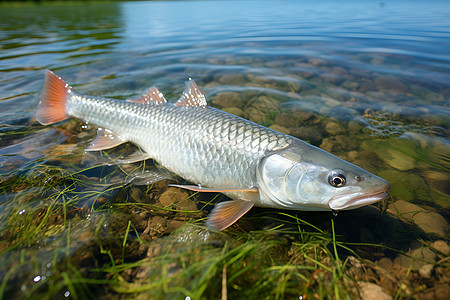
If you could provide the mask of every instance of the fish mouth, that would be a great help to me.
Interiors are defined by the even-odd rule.
[[[390,185],[381,190],[379,189],[378,191],[362,193],[351,193],[335,196],[331,198],[328,204],[330,209],[335,211],[340,210],[349,210],[358,208],[364,206],[369,205],[387,198],[390,195],[386,192],[390,189]]]

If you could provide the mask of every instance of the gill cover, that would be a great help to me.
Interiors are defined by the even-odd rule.
[[[258,186],[260,190],[262,204],[266,206],[271,206],[288,208],[292,208],[298,206],[299,199],[298,195],[301,187],[301,182],[305,173],[305,171],[299,161],[299,157],[292,154],[291,152],[287,154],[276,154],[270,155],[262,159],[257,174]]]

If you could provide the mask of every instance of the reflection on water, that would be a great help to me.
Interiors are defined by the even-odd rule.
[[[40,250],[50,266],[38,262],[32,271],[20,264],[16,273],[8,273],[14,280],[10,291],[30,292],[34,277],[45,286],[44,269],[63,275],[66,269],[54,269],[54,257],[70,257],[76,267],[107,264],[101,254],[89,254],[86,248],[94,249],[106,240],[113,246],[124,231],[134,231],[144,241],[156,240],[158,247],[173,243],[161,238],[190,220],[198,220],[205,215],[195,204],[211,201],[211,196],[198,195],[197,201],[184,201],[190,194],[166,190],[167,182],[153,183],[147,187],[127,185],[138,172],[159,172],[154,164],[110,166],[111,161],[136,150],[131,144],[102,153],[83,153],[95,133],[96,127],[71,120],[50,128],[37,125],[33,118],[39,99],[45,68],[53,69],[80,93],[125,99],[139,95],[151,85],[156,85],[169,101],[175,101],[181,94],[186,79],[193,78],[205,93],[211,105],[319,146],[388,180],[392,186],[392,199],[374,211],[345,212],[335,218],[336,230],[345,237],[345,242],[368,242],[405,251],[417,251],[418,239],[430,250],[448,237],[450,148],[449,141],[450,108],[450,54],[450,6],[445,2],[411,3],[397,1],[384,3],[334,2],[315,4],[290,1],[245,2],[207,1],[155,1],[94,4],[3,6],[0,12],[0,215],[1,235],[6,242],[0,244],[0,250],[8,253],[3,262],[17,261],[28,239],[31,246],[27,257],[34,257]],[[273,226],[273,213],[266,210],[257,210],[253,216],[238,223],[247,232]],[[384,259],[408,269],[406,257],[385,249],[369,253],[361,247],[353,247],[358,254],[373,261]],[[130,262],[161,251],[134,245],[136,252],[128,251]],[[303,215],[309,222],[328,230],[331,215]],[[434,288],[445,282],[437,265],[427,282]],[[412,296],[393,282],[390,293]],[[110,256],[124,258],[124,253],[111,248]],[[444,258],[441,249],[428,262]],[[191,211],[186,215],[173,212],[184,209]],[[411,280],[410,288],[424,282]],[[405,224],[399,216],[409,220]]]

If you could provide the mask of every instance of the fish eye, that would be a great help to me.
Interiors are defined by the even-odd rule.
[[[345,185],[346,181],[346,179],[344,175],[340,173],[339,173],[334,172],[330,174],[328,178],[328,182],[334,187],[341,187]]]

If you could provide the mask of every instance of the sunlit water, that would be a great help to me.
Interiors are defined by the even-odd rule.
[[[176,101],[184,88],[184,80],[194,78],[212,105],[306,140],[365,168],[389,181],[392,186],[392,199],[408,201],[439,213],[448,220],[450,151],[448,138],[450,119],[450,6],[446,1],[421,3],[380,1],[316,4],[293,1],[174,1],[170,2],[133,2],[87,5],[83,4],[11,7],[0,7],[0,172],[4,180],[18,173],[29,176],[40,175],[39,166],[59,155],[76,154],[79,159],[74,163],[61,163],[69,172],[88,167],[94,158],[82,158],[83,150],[94,136],[94,128],[83,131],[81,122],[71,121],[68,131],[41,126],[33,119],[39,99],[45,69],[51,69],[82,93],[124,99],[135,97],[154,84],[171,101]],[[2,227],[16,205],[28,197],[20,193],[34,188],[25,186],[20,190],[4,190],[0,197]],[[102,174],[84,174],[88,176],[106,176]]]

